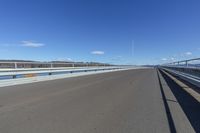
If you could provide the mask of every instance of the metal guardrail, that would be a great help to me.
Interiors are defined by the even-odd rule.
[[[87,68],[71,69],[61,69],[53,70],[55,69],[50,70],[30,71],[31,70],[27,71],[19,71],[15,70],[17,71],[4,72],[0,72],[0,80],[11,79],[20,78],[24,78],[40,76],[47,76],[63,74],[77,73],[86,72],[91,72],[98,71],[111,70],[122,69],[122,67],[99,67],[93,68],[85,67]]]
[[[161,66],[167,66],[182,67],[189,67],[196,68],[200,68],[200,58],[195,58],[193,59],[185,60],[173,62],[171,63],[164,64]]]
[[[166,64],[164,64],[159,67],[161,67],[173,70],[180,72],[181,72],[192,75],[199,77],[200,77],[200,58],[196,58],[194,59],[186,60],[174,62]]]
[[[64,67],[83,67],[98,66],[111,66],[110,64],[96,63],[92,63],[76,62],[63,63],[61,62],[0,62],[0,68],[16,68],[14,69],[21,68],[49,68]]]
[[[186,73],[179,71],[174,70],[165,68],[161,68],[161,69],[166,71],[181,78],[182,79],[189,82],[194,85],[198,87],[200,87],[200,77]]]
[[[197,58],[193,59],[180,61],[164,64],[159,66],[159,68],[169,72],[176,75],[177,76],[178,76],[183,79],[190,82],[191,83],[199,87],[200,87],[200,58]]]

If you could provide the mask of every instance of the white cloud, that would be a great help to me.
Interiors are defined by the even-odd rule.
[[[160,59],[163,61],[167,61],[169,59],[165,58]]]
[[[74,61],[70,58],[65,59],[68,61]]]
[[[103,51],[92,51],[91,54],[96,55],[104,55],[106,53]]]
[[[176,59],[173,57],[169,60],[174,61]]]
[[[192,54],[192,52],[186,52],[185,55],[187,56],[191,56]]]
[[[170,62],[175,61],[175,58],[173,57],[169,58],[163,58],[160,60],[165,61],[169,61]]]
[[[58,59],[54,59],[57,61],[74,61],[70,58],[56,58]]]
[[[40,43],[32,41],[21,41],[21,46],[26,47],[31,47],[36,48],[45,46],[45,44],[44,43]]]

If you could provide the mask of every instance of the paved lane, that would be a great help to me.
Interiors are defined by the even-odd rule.
[[[169,133],[169,128],[158,80],[156,70],[152,69],[142,69],[140,70],[131,70],[116,72],[94,75],[58,80],[8,87],[0,88],[0,132],[5,133],[131,133],[135,132],[146,133]]]

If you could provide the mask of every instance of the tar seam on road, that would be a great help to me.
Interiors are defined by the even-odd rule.
[[[170,130],[171,133],[177,133],[173,119],[168,105],[165,94],[164,93],[163,87],[160,79],[159,72],[158,71],[160,70],[157,70],[157,72],[159,83],[162,96],[163,101],[164,103],[165,109],[167,116],[169,126]]]

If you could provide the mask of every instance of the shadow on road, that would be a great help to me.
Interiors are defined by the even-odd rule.
[[[159,83],[162,96],[162,97],[164,104],[166,112],[167,117],[170,130],[171,133],[176,133],[177,132],[175,126],[172,116],[170,111],[169,106],[167,102],[169,99],[167,99],[164,93],[163,86],[162,85],[158,71],[157,71]]]
[[[175,96],[178,102],[181,106],[182,108],[189,120],[194,129],[197,133],[200,133],[200,103],[194,98],[178,85],[175,81],[170,78],[165,74],[161,71],[160,71],[162,75],[166,81],[171,90]],[[187,84],[192,88],[197,89],[196,87],[188,83]],[[198,89],[200,89],[199,87]]]

